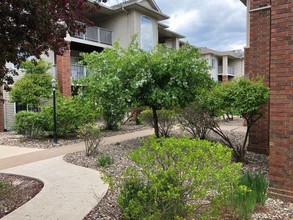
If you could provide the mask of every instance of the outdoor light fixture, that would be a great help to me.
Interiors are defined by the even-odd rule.
[[[56,145],[57,143],[57,126],[56,111],[56,81],[54,77],[51,81],[52,88],[53,92],[53,110],[54,126],[54,139],[53,141]]]

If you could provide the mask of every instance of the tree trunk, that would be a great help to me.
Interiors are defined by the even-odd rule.
[[[154,128],[156,137],[158,138],[160,137],[159,133],[158,118],[157,114],[156,109],[155,107],[152,107],[153,117]]]

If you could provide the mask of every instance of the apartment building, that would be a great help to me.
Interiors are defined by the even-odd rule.
[[[50,51],[49,56],[41,57],[54,66],[52,73],[58,82],[61,93],[65,96],[71,96],[72,92],[72,81],[79,79],[87,74],[85,66],[78,64],[81,59],[80,52],[86,52],[101,51],[105,48],[111,48],[114,41],[118,41],[122,47],[126,48],[132,40],[133,35],[137,35],[141,48],[145,50],[149,50],[160,43],[165,44],[168,48],[177,49],[181,46],[179,40],[185,37],[184,36],[168,30],[168,26],[160,22],[170,18],[164,14],[153,0],[131,0],[109,7],[102,4],[98,12],[88,12],[85,14],[94,24],[95,26],[87,27],[85,33],[77,33],[73,36],[67,36],[65,40],[68,42],[68,48],[62,56],[57,55]],[[4,104],[3,113],[4,117],[0,117],[0,131],[4,129],[11,129],[14,119],[14,115],[19,111],[20,107],[17,103],[13,103],[9,102],[10,98],[8,93],[4,91]],[[21,71],[19,75],[15,80],[19,79],[22,75]],[[94,2],[90,0],[88,2]]]
[[[257,124],[252,129],[250,133],[248,150],[263,153],[269,155],[269,173],[270,191],[271,195],[293,202],[293,64],[293,43],[292,39],[293,33],[293,2],[290,0],[277,1],[265,0],[241,0],[247,7],[247,46],[245,49],[245,71],[248,76],[252,78],[257,77],[263,77],[266,85],[270,87],[270,100],[268,104],[263,107],[263,116]]]
[[[244,55],[243,51],[239,50],[229,51],[218,51],[210,49],[205,47],[200,47],[199,51],[202,56],[207,59],[210,67],[210,77],[216,81],[225,82],[227,82],[232,80],[238,77],[244,76]]]

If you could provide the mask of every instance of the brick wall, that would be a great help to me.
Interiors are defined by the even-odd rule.
[[[270,20],[271,18],[270,9],[265,10],[257,11],[250,13],[250,47],[245,49],[245,73],[252,79],[258,77],[264,77],[265,84],[269,86],[270,62]],[[269,155],[269,104],[263,107],[263,116],[252,128],[249,139],[248,150],[251,151]],[[265,5],[270,4],[270,0],[251,0],[251,9],[258,8]]]
[[[4,130],[4,106],[2,101],[1,100],[3,100],[3,91],[2,86],[0,86],[0,132],[3,132]]]
[[[271,8],[252,12],[250,14],[250,45],[245,51],[245,62],[246,73],[252,78],[259,76],[263,76],[266,84],[270,87],[270,101],[268,105],[263,107],[264,116],[253,129],[250,135],[249,145],[248,149],[256,152],[269,153],[270,156],[269,167],[270,191],[271,195],[293,202],[293,54],[292,50],[293,46],[293,0],[274,1],[262,0],[251,0],[251,9],[262,7],[268,5],[272,2]]]
[[[228,76],[229,75],[222,75],[222,82],[228,82],[229,81]]]
[[[67,97],[71,96],[71,75],[70,68],[71,70],[70,57],[70,50],[66,50],[62,56],[57,55],[56,57],[57,73],[57,78],[59,89],[63,96],[67,96]]]
[[[293,49],[293,0],[283,0],[281,1],[272,1],[272,7],[271,11],[272,15],[271,22],[271,44],[270,87],[271,91],[270,108],[270,160],[269,165],[270,171],[269,175],[270,179],[271,194],[293,202]]]

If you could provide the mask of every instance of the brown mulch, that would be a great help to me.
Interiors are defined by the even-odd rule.
[[[19,176],[10,174],[6,174],[0,173],[0,183],[2,187],[0,187],[0,218],[1,218],[26,203],[41,191],[44,185],[43,182],[39,181],[39,180],[23,176]],[[3,184],[4,182],[5,186],[3,188]]]

